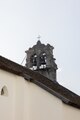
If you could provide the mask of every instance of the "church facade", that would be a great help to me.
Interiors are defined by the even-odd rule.
[[[50,74],[47,77],[41,73],[34,70],[29,69],[28,67],[32,68],[33,66],[37,64],[37,61],[35,62],[34,63],[35,57],[34,55],[33,60],[31,62],[32,66],[31,66],[25,67],[20,65],[1,56],[0,57],[0,119],[3,120],[79,120],[80,118],[80,97],[76,94],[69,90],[64,87],[57,82],[56,83],[56,79],[53,78],[53,80],[52,80],[52,76],[49,76]],[[44,69],[44,72],[46,72],[45,69],[47,67],[47,58],[45,57],[46,53],[45,51],[45,54],[40,54],[42,55],[38,57],[40,58],[41,56],[45,59],[40,59],[40,61],[42,64],[43,68],[41,69],[40,70]],[[56,64],[55,65],[57,70],[57,66],[56,63],[54,63],[54,59],[52,64]],[[32,54],[30,58],[31,58],[33,54]],[[38,56],[37,53],[36,56]],[[27,66],[29,64],[25,65]],[[48,78],[51,77],[51,79]],[[40,44],[42,43],[37,43]],[[46,64],[46,67],[43,66],[45,66]],[[44,61],[44,65],[43,63]]]

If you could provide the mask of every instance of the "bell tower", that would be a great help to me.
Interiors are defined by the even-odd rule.
[[[30,49],[26,51],[27,56],[26,61],[26,67],[32,70],[36,71],[45,76],[53,81],[56,81],[56,74],[57,66],[55,62],[56,59],[55,59],[53,55],[53,51],[54,47],[49,44],[46,45],[41,43],[39,39],[36,45],[35,44],[32,48],[28,48]]]

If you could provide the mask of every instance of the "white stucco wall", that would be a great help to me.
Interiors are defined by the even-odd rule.
[[[61,100],[54,96],[49,93],[36,85],[32,83],[27,83],[26,81],[26,86],[29,86],[28,91],[29,89],[29,96],[28,101],[26,98],[27,94],[26,93],[26,89],[25,92],[25,110],[27,105],[27,101],[28,102],[29,107],[28,107],[29,109],[28,120],[55,120],[53,119],[58,120],[79,120],[80,118],[80,110],[76,108],[70,106],[63,103],[62,102]]]
[[[16,81],[15,83],[16,79],[15,81],[16,77],[17,76],[13,76],[15,75],[9,73],[2,70],[0,70],[0,91],[1,93],[1,88],[4,86],[6,86],[8,91],[8,96],[0,95],[0,120],[15,120],[15,112],[14,114],[15,108],[15,87]]]
[[[7,86],[8,92],[8,96],[4,96],[0,95],[0,120],[55,120],[79,120],[80,118],[80,110],[76,108],[70,106],[63,103],[62,102],[61,100],[54,96],[49,93],[36,85],[32,83],[25,80],[24,79],[24,78],[2,70],[0,70],[0,87],[1,89],[3,85]]]

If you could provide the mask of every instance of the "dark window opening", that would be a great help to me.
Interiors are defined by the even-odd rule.
[[[38,68],[42,69],[46,68],[46,53],[42,53],[40,57],[40,67]]]
[[[35,54],[31,56],[31,62],[32,66],[37,66],[37,55]]]
[[[43,53],[40,58],[40,65],[46,65],[46,55],[47,54]]]
[[[2,95],[4,95],[4,91],[2,87],[1,94]]]
[[[6,86],[4,86],[1,90],[1,95],[8,96],[8,91]]]

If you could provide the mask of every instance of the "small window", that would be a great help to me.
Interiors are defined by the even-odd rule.
[[[8,91],[6,86],[2,87],[1,91],[1,95],[6,96],[8,96]]]

